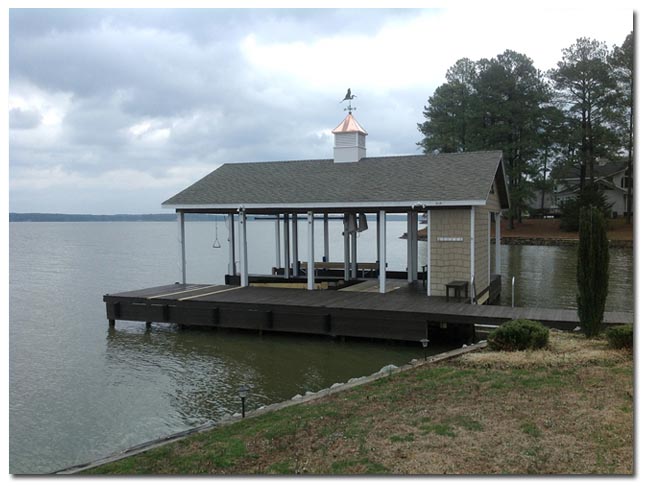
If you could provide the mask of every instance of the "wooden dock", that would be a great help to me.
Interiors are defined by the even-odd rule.
[[[576,310],[510,307],[494,305],[475,305],[459,302],[446,302],[445,298],[427,297],[418,285],[410,286],[404,281],[389,282],[392,291],[380,295],[367,281],[358,283],[358,292],[352,286],[342,290],[308,290],[284,288],[199,284],[175,284],[114,294],[104,295],[109,323],[114,326],[116,320],[173,323],[182,325],[251,330],[261,332],[279,332],[416,341],[423,339],[448,339],[466,342],[474,339],[474,324],[498,325],[510,319],[521,318],[537,320],[549,327],[572,331],[579,323]],[[621,312],[605,312],[605,323],[611,325],[633,322],[633,313]]]

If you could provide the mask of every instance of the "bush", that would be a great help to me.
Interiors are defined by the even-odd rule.
[[[606,336],[610,346],[614,348],[633,348],[633,327],[630,323],[626,325],[614,326],[607,329]]]
[[[562,214],[560,225],[561,230],[572,232],[578,231],[579,227],[580,212],[581,208],[592,206],[601,210],[606,219],[611,211],[612,204],[607,202],[607,199],[603,191],[596,187],[591,186],[587,186],[577,198],[572,198],[560,203],[560,207]]]
[[[507,321],[498,328],[490,333],[488,337],[488,343],[491,349],[506,351],[512,351],[530,349],[537,349],[547,346],[549,335],[549,330],[539,322],[523,319]]]
[[[609,271],[609,246],[607,238],[605,220],[600,210],[591,206],[581,208],[578,251],[577,272],[577,294],[576,299],[580,324],[586,336],[590,338],[598,336],[604,327],[603,320],[605,306],[608,293]]]

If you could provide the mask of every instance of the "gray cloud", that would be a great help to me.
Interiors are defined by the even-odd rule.
[[[13,108],[9,110],[9,125],[11,129],[28,129],[35,128],[41,123],[42,115],[36,110],[30,109]]]

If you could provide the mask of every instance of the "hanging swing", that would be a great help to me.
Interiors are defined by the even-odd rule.
[[[218,218],[215,218],[215,239],[212,245],[212,248],[218,249],[221,248],[221,244],[219,240],[218,229]]]

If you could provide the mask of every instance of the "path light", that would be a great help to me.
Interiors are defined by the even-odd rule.
[[[428,347],[429,341],[429,340],[425,338],[420,340],[421,343],[424,351],[424,356],[425,362],[427,359],[427,355],[426,348]]]
[[[242,418],[246,417],[245,416],[245,401],[249,393],[250,389],[247,385],[241,385],[239,388],[238,393],[242,403]]]

